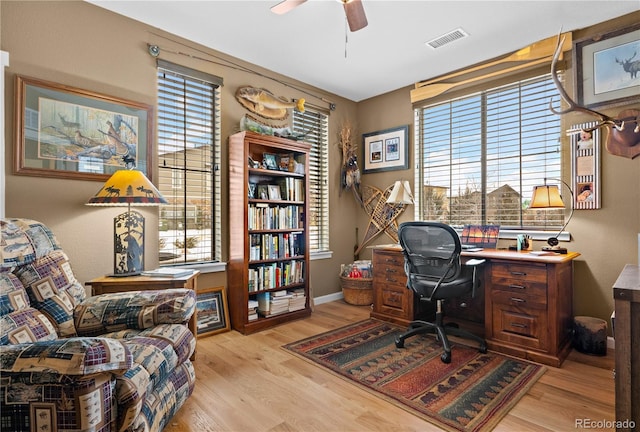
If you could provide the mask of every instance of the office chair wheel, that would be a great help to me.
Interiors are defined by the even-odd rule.
[[[444,363],[449,364],[451,361],[451,353],[444,352],[441,356],[441,361]]]
[[[479,348],[479,352],[483,354],[486,354],[487,352],[487,345],[483,343]]]
[[[395,341],[395,346],[398,348],[404,348],[404,340],[399,338],[396,338]]]

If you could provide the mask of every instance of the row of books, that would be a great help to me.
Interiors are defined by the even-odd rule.
[[[305,201],[304,180],[299,178],[287,177],[278,180],[278,184],[280,187],[281,193],[281,197],[283,200],[296,201]]]
[[[277,259],[284,259],[302,255],[304,251],[304,236],[302,232],[293,232],[291,233],[281,233],[271,234],[267,233],[261,234],[249,234],[249,240],[250,244],[249,257],[250,261],[255,261]]]
[[[297,205],[277,206],[270,206],[264,202],[257,204],[250,204],[248,211],[248,227],[250,230],[271,229],[297,229],[302,228],[303,207]]]
[[[249,268],[248,273],[248,291],[253,292],[277,288],[298,283],[304,282],[304,261],[291,260],[290,261],[261,265]]]
[[[249,321],[255,320],[260,316],[267,317],[304,309],[306,305],[306,296],[303,288],[292,290],[283,290],[272,292],[266,292],[257,294],[255,299],[249,299],[248,307],[249,309]]]

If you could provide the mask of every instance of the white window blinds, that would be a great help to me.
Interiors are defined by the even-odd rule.
[[[159,190],[170,203],[160,207],[159,254],[160,264],[192,263],[218,261],[221,257],[220,208],[221,187],[219,166],[220,154],[220,101],[219,88],[222,83],[220,78],[159,60],[158,65],[158,139],[157,152],[159,171]]]
[[[437,220],[454,225],[473,224],[499,224],[504,228],[522,229],[535,227],[556,228],[562,226],[564,213],[561,209],[549,211],[527,209],[534,185],[543,184],[545,178],[561,179],[560,118],[549,111],[549,101],[558,94],[550,77],[545,76],[530,79],[438,104],[416,109],[416,156],[418,163],[416,179],[419,206],[417,210],[419,218],[426,220]],[[559,181],[548,181],[549,184],[561,185]]]
[[[309,229],[310,253],[329,250],[329,212],[328,189],[328,114],[307,109],[302,113],[295,110],[293,116],[293,127],[294,133],[304,135],[303,140],[311,145],[309,174],[310,178],[310,190],[309,215],[310,225]]]

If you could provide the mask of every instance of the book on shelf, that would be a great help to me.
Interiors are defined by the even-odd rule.
[[[162,267],[153,270],[143,271],[141,273],[143,276],[176,278],[193,274],[194,270],[179,268]]]

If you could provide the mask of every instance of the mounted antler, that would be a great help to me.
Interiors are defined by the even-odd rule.
[[[632,158],[640,154],[640,111],[636,110],[625,110],[619,113],[616,118],[611,117],[594,110],[579,105],[573,101],[561,84],[557,75],[556,66],[561,53],[564,39],[559,39],[553,58],[551,66],[551,73],[553,81],[556,86],[561,97],[568,105],[568,109],[560,110],[554,109],[550,100],[549,108],[554,114],[563,115],[572,112],[579,112],[591,115],[597,117],[599,120],[595,126],[584,130],[586,132],[591,132],[595,130],[606,126],[609,132],[606,145],[607,150],[612,154]]]

